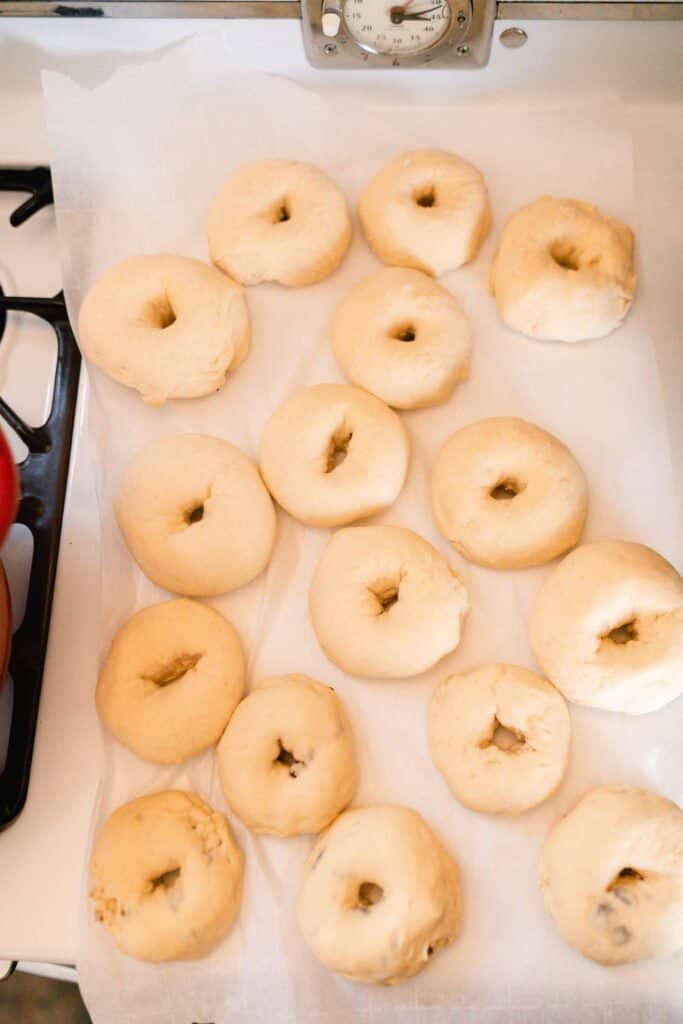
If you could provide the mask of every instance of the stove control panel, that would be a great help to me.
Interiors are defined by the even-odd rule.
[[[318,68],[471,68],[484,66],[488,60],[496,8],[495,0],[302,0],[301,7],[306,54],[311,63]]]

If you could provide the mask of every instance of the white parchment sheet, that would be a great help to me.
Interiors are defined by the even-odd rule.
[[[408,147],[439,146],[458,152],[484,170],[495,216],[492,233],[474,264],[444,278],[472,320],[474,346],[471,376],[444,406],[402,415],[413,442],[407,486],[394,506],[376,520],[413,527],[438,547],[465,578],[472,606],[460,648],[422,678],[394,683],[350,679],[325,659],[312,632],[306,605],[308,584],[329,532],[305,528],[280,512],[277,547],[269,570],[249,587],[211,602],[237,624],[247,653],[249,685],[269,673],[303,672],[333,685],[346,704],[357,737],[361,781],[355,803],[402,802],[418,809],[449,845],[461,867],[465,909],[461,937],[414,980],[389,990],[358,986],[333,975],[315,961],[298,934],[294,911],[301,866],[313,839],[256,839],[226,810],[210,752],[175,770],[146,765],[104,735],[104,774],[93,829],[122,801],[166,787],[190,787],[229,817],[246,857],[245,893],[238,922],[228,939],[203,962],[148,966],[118,954],[105,931],[94,922],[84,886],[79,979],[95,1024],[362,1022],[514,1024],[673,1024],[683,1019],[682,957],[608,970],[583,959],[564,944],[544,910],[537,882],[537,854],[548,829],[592,785],[620,781],[651,787],[683,804],[680,704],[636,719],[571,707],[573,735],[569,773],[558,793],[538,809],[511,820],[476,815],[457,805],[431,762],[426,743],[426,706],[435,685],[449,673],[498,659],[534,668],[526,630],[531,603],[549,567],[521,572],[494,572],[466,563],[438,536],[427,501],[428,474],[439,447],[457,428],[485,416],[525,416],[567,442],[588,475],[591,504],[585,539],[625,538],[651,544],[680,566],[681,555],[670,448],[643,288],[625,324],[608,339],[571,346],[533,342],[504,328],[486,289],[488,267],[503,223],[513,209],[543,193],[577,196],[635,224],[631,144],[621,107],[611,103],[552,109],[502,105],[459,107],[448,101],[382,103],[368,95],[318,94],[286,79],[209,72],[211,43],[199,38],[154,62],[124,68],[91,92],[52,72],[45,76],[46,104],[67,298],[74,323],[83,293],[111,263],[130,254],[168,250],[207,259],[204,225],[212,197],[229,170],[249,159],[277,156],[311,161],[332,174],[353,208],[362,186],[387,158]],[[87,426],[98,443],[97,480],[101,519],[102,609],[84,609],[80,629],[100,629],[102,657],[114,631],[133,611],[167,596],[143,577],[125,548],[112,513],[112,499],[127,461],[151,437],[193,430],[228,438],[255,458],[264,421],[286,396],[309,383],[342,380],[331,353],[327,331],[332,309],[348,288],[378,265],[355,224],[354,243],[341,269],[325,283],[299,290],[264,285],[247,292],[254,334],[249,358],[217,396],[148,409],[136,395],[91,369]],[[81,684],[94,691],[97,668]]]

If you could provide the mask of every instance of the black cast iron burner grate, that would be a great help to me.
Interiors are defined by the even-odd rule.
[[[38,428],[29,427],[0,396],[0,415],[26,445],[29,453],[20,465],[21,497],[16,521],[29,529],[33,538],[33,553],[24,618],[13,638],[9,667],[14,689],[6,763],[0,778],[0,830],[10,824],[22,810],[27,796],[48,636],[72,439],[80,366],[80,354],[70,327],[62,291],[52,298],[6,297],[0,287],[0,345],[6,324],[6,312],[14,311],[38,316],[52,326],[57,338],[57,357],[51,409],[46,422]],[[39,210],[53,202],[50,172],[48,167],[18,168],[0,168],[0,191],[29,193],[29,198],[11,214],[10,223],[17,228]]]

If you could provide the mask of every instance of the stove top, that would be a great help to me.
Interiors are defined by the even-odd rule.
[[[21,476],[21,498],[18,515],[2,553],[11,588],[15,631],[13,636],[9,679],[0,698],[0,830],[12,822],[23,808],[27,793],[45,657],[69,463],[81,357],[69,324],[62,291],[54,291],[58,265],[49,168],[0,168],[0,393],[0,412]],[[16,192],[29,194],[17,207]]]

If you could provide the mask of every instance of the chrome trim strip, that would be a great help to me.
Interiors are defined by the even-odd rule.
[[[668,21],[683,20],[683,2],[623,2],[619,0],[597,2],[590,0],[583,2],[551,2],[551,0],[498,0],[496,20],[514,21],[541,20]]]
[[[0,0],[0,17],[28,17],[32,16],[65,17],[168,18],[219,19],[301,19],[301,10],[299,0],[136,0],[53,0]]]

